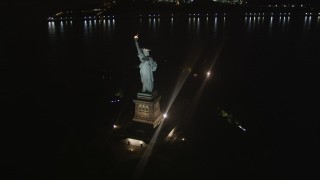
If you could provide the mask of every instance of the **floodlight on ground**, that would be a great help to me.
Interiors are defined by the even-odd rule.
[[[244,129],[241,125],[237,126],[244,131],[246,131],[245,127]]]
[[[207,77],[209,77],[211,73],[209,70],[207,73]]]
[[[167,114],[165,114],[167,113],[163,114],[164,119],[167,118]]]

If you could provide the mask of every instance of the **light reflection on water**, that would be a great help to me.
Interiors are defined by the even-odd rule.
[[[137,25],[140,29],[140,31],[145,31],[149,33],[154,37],[155,37],[157,33],[161,33],[161,26],[167,27],[167,28],[172,36],[174,32],[172,28],[181,26],[182,22],[185,21],[186,27],[190,35],[195,35],[195,37],[208,33],[215,38],[226,30],[225,26],[232,26],[232,17],[227,15],[213,14],[205,16],[197,16],[197,14],[192,14],[185,18],[178,18],[171,16],[167,18],[160,17],[159,15],[154,15],[145,17],[141,16],[137,17]],[[295,28],[291,25],[292,21],[297,22],[303,20],[301,23],[304,35],[310,32],[313,26],[318,29],[320,25],[320,16],[304,15],[302,19],[288,13],[279,14],[275,13],[266,14],[260,13],[247,13],[241,17],[244,17],[243,25],[235,28],[244,28],[243,30],[250,36],[254,33],[266,31],[269,38],[278,33],[284,34]],[[121,21],[122,20],[111,17],[104,19],[86,19],[81,22],[77,21],[75,22],[83,25],[83,35],[86,39],[101,34],[108,39],[113,39],[116,31],[116,21]],[[74,21],[68,20],[63,20],[59,21],[49,21],[47,26],[48,30],[48,35],[51,42],[53,42],[58,39],[63,39],[65,34],[70,31],[73,26]]]
[[[55,34],[56,29],[55,26],[55,22],[51,21],[49,21],[48,24],[48,31],[49,35],[50,35],[54,36]]]
[[[226,17],[224,15],[223,20],[223,29],[225,29],[225,26],[226,22],[225,24],[226,20]]]
[[[105,19],[101,20],[93,19],[84,19],[84,30],[88,33],[93,32],[93,29],[97,29],[101,24],[100,22],[102,22],[104,28],[103,29],[107,31],[113,30],[116,26],[115,25],[115,19]],[[253,29],[260,28],[268,23],[265,19],[265,15],[246,15],[244,23],[247,30],[250,31]],[[204,23],[206,28],[210,22],[210,16],[202,17],[198,17],[192,16],[188,18],[188,29],[192,29],[199,33],[201,23]],[[68,28],[73,25],[71,20],[67,21],[60,20],[62,21],[48,21],[48,31],[50,35],[58,29],[62,33]],[[287,28],[290,23],[291,18],[289,14],[283,14],[278,14],[278,21],[279,25],[283,28]],[[148,18],[148,22],[149,28],[153,30],[157,30],[160,26],[160,17],[155,15]],[[309,15],[305,15],[304,20],[304,29],[309,29],[311,25],[312,19],[313,21],[313,16]],[[217,31],[217,26],[219,19],[222,19],[224,27],[226,20],[226,16],[213,16],[214,20],[214,31]],[[274,22],[274,16],[270,14],[269,28],[272,29]],[[174,18],[170,16],[170,27],[173,27],[174,23]],[[316,24],[320,24],[320,16],[317,16],[317,20]],[[143,22],[142,17],[139,17],[139,23],[142,24]],[[57,23],[59,23],[59,27],[57,29]],[[201,20],[205,18],[204,22]]]
[[[152,18],[149,17],[148,22],[148,28],[151,29],[152,23]]]
[[[64,31],[64,22],[62,20],[60,23],[60,32],[63,33]]]
[[[218,38],[217,37],[218,32],[217,34],[218,25],[218,21],[216,15],[214,18],[214,24],[213,22],[214,26],[213,29],[214,39]]]
[[[208,28],[208,17],[206,17],[206,28]]]
[[[173,26],[174,18],[172,16],[170,19],[170,27],[173,28]],[[190,22],[190,19],[189,20]],[[190,24],[190,23],[189,22],[189,24]]]
[[[102,21],[103,27],[104,32],[106,32],[107,28],[106,21],[105,19]]]
[[[104,19],[102,20],[84,20],[83,25],[83,34],[85,38],[89,38],[95,36],[101,32],[103,32],[100,34],[107,34],[107,35],[110,39],[113,34],[115,29],[115,19]]]
[[[308,31],[310,29],[311,25],[312,16],[305,16],[304,21],[304,31]]]
[[[270,17],[269,28],[269,34],[273,33],[272,32],[273,22],[273,16]]]
[[[196,34],[198,35],[199,34],[200,26],[200,19],[199,16],[196,20]]]
[[[92,29],[88,27],[89,25],[89,23],[86,19],[84,22],[84,36],[87,37],[89,36],[89,30]]]
[[[48,38],[51,44],[55,44],[57,39],[56,34],[56,29],[55,22],[53,21],[49,21],[48,24],[48,34],[49,38]]]

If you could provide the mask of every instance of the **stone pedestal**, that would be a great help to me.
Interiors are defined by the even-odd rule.
[[[135,114],[133,118],[133,121],[135,121],[148,124],[153,125],[154,128],[162,122],[163,118],[163,116],[160,109],[160,102],[161,96],[158,95],[158,92],[155,91],[155,92],[151,94],[141,93],[137,93],[137,98],[132,101],[135,103]]]

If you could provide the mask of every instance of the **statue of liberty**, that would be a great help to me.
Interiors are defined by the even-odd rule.
[[[140,66],[139,64],[141,80],[142,84],[142,92],[145,93],[151,93],[153,92],[154,82],[153,71],[156,71],[157,65],[157,64],[153,59],[153,58],[149,56],[149,51],[151,50],[144,48],[140,48],[139,44],[138,43],[138,35],[136,35],[135,37],[134,35],[135,44],[138,52],[138,56],[140,60]]]

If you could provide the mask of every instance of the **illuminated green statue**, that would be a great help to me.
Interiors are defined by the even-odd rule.
[[[142,92],[145,93],[151,93],[153,92],[154,82],[153,71],[156,71],[157,67],[157,63],[153,60],[153,58],[149,56],[149,51],[151,50],[144,48],[140,48],[139,44],[138,43],[138,35],[134,36],[135,44],[138,52],[138,56],[140,60],[140,66],[139,64],[141,80],[142,84]]]

